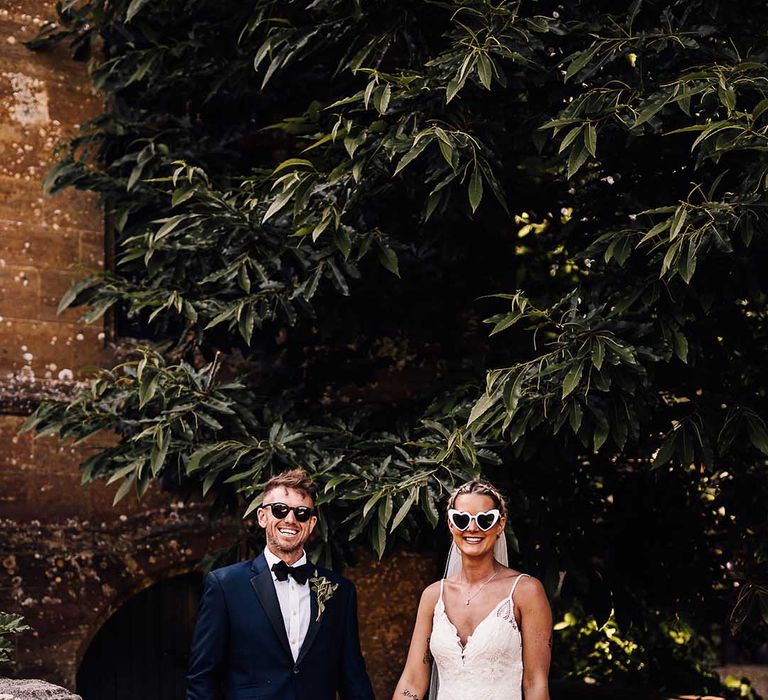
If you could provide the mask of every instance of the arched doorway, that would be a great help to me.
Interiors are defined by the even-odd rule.
[[[105,623],[93,639],[78,670],[76,684],[78,693],[85,700],[184,700],[189,648],[202,585],[202,577],[198,574],[186,574],[165,580],[146,589],[132,598]]]

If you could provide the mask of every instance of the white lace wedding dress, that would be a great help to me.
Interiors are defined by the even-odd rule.
[[[514,616],[513,593],[519,581],[525,574],[520,574],[515,580],[509,593],[477,626],[465,645],[461,644],[457,629],[447,615],[443,599],[443,581],[441,581],[441,593],[433,614],[433,626],[430,642],[430,648],[439,676],[438,700],[522,700],[522,682],[523,668],[521,635]]]

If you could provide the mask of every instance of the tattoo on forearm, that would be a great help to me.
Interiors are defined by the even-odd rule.
[[[430,648],[430,642],[431,636],[427,638],[426,649],[423,658],[423,663],[429,665],[433,659]]]
[[[402,693],[402,695],[406,697],[411,698],[414,700],[419,700],[418,695],[412,692],[408,689],[405,689]]]

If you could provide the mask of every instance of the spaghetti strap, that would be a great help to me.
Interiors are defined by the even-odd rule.
[[[523,577],[531,577],[527,574],[522,573],[517,576],[514,582],[511,590],[509,595],[509,599],[512,600],[512,597],[517,586],[520,581]],[[441,597],[442,595],[442,590],[441,592]]]
[[[440,591],[439,602],[442,602],[443,600],[443,594],[444,580],[446,579],[441,579],[440,582]]]

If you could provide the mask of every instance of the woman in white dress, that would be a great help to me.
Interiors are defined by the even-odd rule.
[[[475,700],[549,700],[548,679],[552,639],[552,614],[543,586],[537,579],[508,568],[504,527],[508,516],[504,498],[495,487],[485,482],[471,481],[456,489],[448,502],[448,522],[453,541],[445,578],[426,587],[421,598],[406,664],[393,696],[393,700]]]

